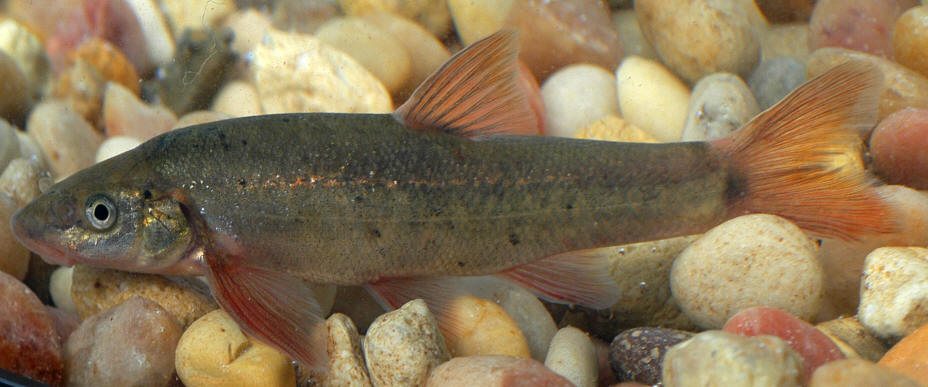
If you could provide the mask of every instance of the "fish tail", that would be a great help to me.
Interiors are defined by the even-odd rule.
[[[874,189],[874,180],[866,175],[860,156],[862,134],[876,123],[880,74],[868,65],[858,62],[850,62],[838,66],[802,85],[776,105],[761,113],[732,135],[712,142],[715,148],[721,150],[732,169],[731,211],[733,216],[743,213],[769,213],[788,219],[813,234],[855,241],[866,234],[893,232],[897,228],[888,205]]]

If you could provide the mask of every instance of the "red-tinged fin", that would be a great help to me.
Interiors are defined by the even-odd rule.
[[[408,100],[393,113],[396,119],[413,130],[436,131],[469,137],[479,137],[497,134],[539,134],[539,126],[536,114],[525,95],[526,88],[519,81],[517,32],[513,30],[502,30],[472,44],[456,54],[425,80],[413,93]]]
[[[713,145],[725,152],[742,180],[742,197],[734,198],[733,208],[734,214],[749,212],[774,214],[790,220],[802,228],[815,234],[853,240],[867,234],[892,232],[896,227],[887,205],[875,191],[864,171],[859,168],[837,168],[835,161],[850,151],[859,149],[861,138],[852,130],[872,127],[876,122],[880,74],[868,65],[849,61],[805,83],[777,104],[757,116],[731,136],[714,141]]]
[[[527,289],[537,296],[550,302],[576,304],[596,309],[604,309],[613,306],[620,298],[620,289],[611,276],[608,249],[591,249],[560,254],[516,267],[497,274],[497,277],[503,278]]]
[[[210,269],[208,279],[214,296],[224,310],[230,314],[245,333],[275,347],[320,375],[325,373],[327,365],[326,344],[327,332],[320,308],[312,291],[300,278],[287,274],[250,266],[244,263],[242,257],[209,255],[206,259]]]

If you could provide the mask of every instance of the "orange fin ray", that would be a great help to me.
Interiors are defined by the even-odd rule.
[[[560,254],[510,269],[495,275],[525,288],[537,296],[547,301],[557,303],[576,304],[596,309],[603,309],[611,307],[619,300],[620,292],[618,285],[610,274],[609,249],[590,249]]]
[[[893,232],[896,227],[889,208],[877,192],[863,169],[845,165],[840,167],[839,158],[860,150],[861,142],[858,133],[873,127],[876,121],[880,74],[865,63],[849,62],[838,66],[802,85],[777,104],[761,113],[732,135],[712,142],[714,146],[722,150],[743,180],[743,193],[737,211],[774,214],[790,220],[810,233],[852,240],[866,234]]]
[[[452,57],[421,84],[404,104],[395,110],[394,117],[408,127],[416,130],[435,131],[470,137],[478,137],[499,134],[539,134],[538,117],[526,97],[518,76],[519,72],[517,34],[516,30],[502,30],[472,44]]]
[[[210,268],[208,278],[214,296],[223,309],[229,313],[245,333],[282,351],[287,355],[320,374],[326,371],[328,363],[326,349],[327,331],[320,307],[311,289],[299,278],[288,274],[242,264],[242,258],[233,256],[211,257],[207,259]]]

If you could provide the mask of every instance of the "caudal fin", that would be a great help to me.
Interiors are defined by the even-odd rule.
[[[815,234],[853,240],[867,234],[891,232],[896,228],[887,205],[873,188],[873,184],[862,168],[845,166],[839,161],[860,148],[860,136],[853,130],[872,127],[876,121],[880,74],[866,64],[851,62],[840,65],[802,85],[777,104],[757,116],[731,136],[714,141],[713,145],[725,152],[738,174],[742,195],[736,208],[741,211],[773,214],[789,219],[805,230]]]

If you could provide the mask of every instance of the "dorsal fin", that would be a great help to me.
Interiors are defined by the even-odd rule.
[[[470,137],[498,134],[539,134],[538,121],[518,81],[518,60],[517,30],[501,30],[467,47],[456,54],[425,80],[413,93],[408,100],[393,113],[395,118],[411,129],[442,132]]]

